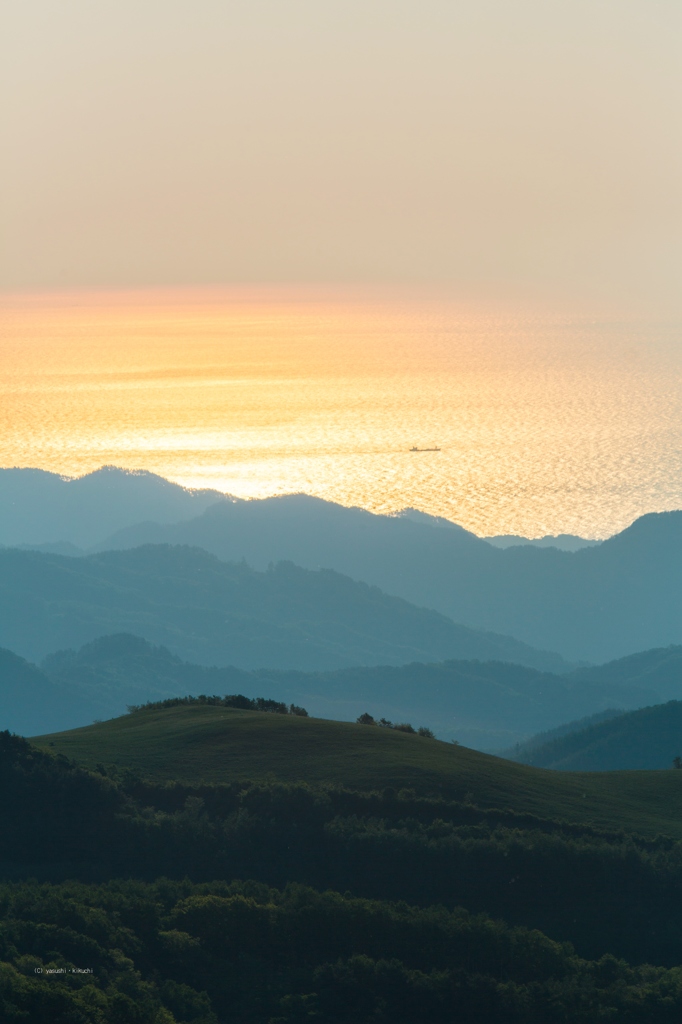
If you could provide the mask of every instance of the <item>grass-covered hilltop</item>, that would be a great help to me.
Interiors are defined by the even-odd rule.
[[[575,822],[586,822],[613,830],[633,830],[652,836],[662,832],[682,839],[682,774],[650,772],[592,773],[565,774],[543,771],[400,730],[248,710],[197,701],[190,704],[171,700],[135,710],[129,715],[68,732],[35,738],[35,745],[67,757],[88,768],[120,766],[156,784],[223,785],[248,780],[253,782],[337,786],[362,792],[413,789],[423,797],[474,802],[480,805]]]
[[[0,885],[0,1019],[54,1024],[224,1024],[283,1024],[302,1021],[354,1022],[568,1024],[577,1021],[673,1022],[682,1015],[682,856],[682,772],[557,773],[514,763],[401,729],[319,720],[277,701],[194,699],[163,701],[93,726],[29,740],[0,733],[0,865],[5,882]]]

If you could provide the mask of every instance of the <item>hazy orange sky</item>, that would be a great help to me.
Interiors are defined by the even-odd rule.
[[[9,0],[0,16],[3,145],[0,286],[6,289],[267,282],[434,282],[481,293],[642,302],[660,311],[675,306],[680,270],[680,112],[682,5],[674,0],[316,0]]]

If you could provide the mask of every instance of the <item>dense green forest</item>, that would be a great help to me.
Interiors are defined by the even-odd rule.
[[[663,836],[646,836],[491,807],[478,807],[470,793],[459,799],[420,795],[413,790],[365,792],[329,785],[244,781],[213,785],[147,781],[128,770],[103,766],[89,772],[64,758],[4,733],[0,742],[0,783],[6,798],[0,808],[0,861],[4,878],[34,877],[46,881],[74,878],[94,882],[129,876],[150,880],[163,876],[203,882],[218,879],[250,878],[280,888],[292,882],[366,898],[428,905],[462,906],[472,913],[487,913],[516,926],[541,929],[554,940],[572,942],[581,956],[597,959],[607,952],[636,963],[649,962],[671,966],[682,961],[682,849],[678,840]],[[440,746],[432,740],[359,726],[360,731],[427,747]],[[680,773],[673,771],[660,775],[680,781]],[[284,723],[308,722],[287,715]]]
[[[71,733],[42,738],[40,747],[5,731],[0,738],[0,1021],[36,1024],[330,1024],[575,1024],[616,1020],[631,1024],[676,1024],[682,1013],[682,841],[679,837],[682,772],[553,774],[399,730],[309,719],[300,707],[239,697],[176,699]],[[261,768],[257,779],[241,777],[235,766]]]
[[[164,879],[153,883],[118,881],[97,885],[77,883],[0,885],[0,1004],[3,1021],[39,1024],[218,1024],[223,1021],[260,1024],[326,1021],[341,1024],[430,1024],[457,1021],[466,1024],[571,1024],[615,1019],[631,1024],[672,1024],[682,1014],[682,970],[631,966],[609,954],[593,962],[577,957],[569,944],[553,942],[539,932],[514,927],[466,911],[373,900],[291,884],[281,890],[253,881],[203,883]]]

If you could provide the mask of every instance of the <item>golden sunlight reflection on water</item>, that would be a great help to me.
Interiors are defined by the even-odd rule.
[[[678,324],[475,309],[436,299],[374,298],[318,292],[236,289],[209,291],[12,296],[3,299],[0,390],[0,465],[37,467],[76,476],[106,464],[150,470],[192,487],[212,487],[246,498],[301,491],[385,513],[410,506],[454,520],[481,535],[516,532],[528,536],[565,532],[606,537],[645,512],[682,507],[682,361]],[[413,446],[441,448],[438,452],[409,452]]]

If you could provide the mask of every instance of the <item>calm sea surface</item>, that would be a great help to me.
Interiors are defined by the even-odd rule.
[[[0,349],[0,466],[34,466],[74,476],[106,464],[147,469],[192,487],[214,487],[241,497],[304,492],[386,513],[410,506],[454,520],[481,535],[512,532],[532,536],[563,531],[603,538],[645,512],[682,507],[682,348],[679,324],[489,310],[422,298],[368,299],[350,295],[242,289],[237,290],[4,297]],[[409,452],[412,446],[440,451]]]

